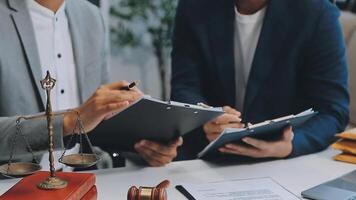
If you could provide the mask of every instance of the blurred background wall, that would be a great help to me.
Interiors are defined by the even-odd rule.
[[[108,28],[108,34],[110,34],[110,41],[108,41],[111,51],[110,63],[112,72],[111,77],[113,81],[118,80],[125,80],[130,81],[139,80],[141,89],[146,93],[156,98],[167,99],[169,95],[170,64],[171,36],[176,7],[178,0],[88,0],[96,5],[100,6]]]

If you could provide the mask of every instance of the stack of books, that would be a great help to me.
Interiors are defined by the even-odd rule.
[[[49,172],[40,171],[30,176],[26,177],[21,180],[0,197],[0,200],[24,200],[28,199],[45,200],[97,200],[97,189],[95,185],[95,175],[91,173],[79,173],[57,172],[55,175],[62,179],[68,181],[68,184],[66,188],[57,190],[42,190],[37,187],[37,184],[44,180],[49,176]]]
[[[356,129],[352,129],[340,134],[336,135],[340,139],[335,143],[332,146],[334,149],[342,151],[342,153],[334,157],[335,160],[345,162],[356,164]]]

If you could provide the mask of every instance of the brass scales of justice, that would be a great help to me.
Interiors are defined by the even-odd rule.
[[[56,171],[54,164],[54,153],[53,130],[53,117],[72,112],[76,113],[77,117],[75,126],[68,142],[61,156],[58,161],[63,164],[71,167],[80,168],[87,168],[93,166],[100,160],[99,156],[94,153],[92,145],[85,131],[83,122],[81,120],[79,112],[75,110],[68,110],[61,112],[52,112],[51,95],[51,91],[54,87],[56,83],[55,79],[51,77],[51,76],[48,70],[46,77],[40,82],[42,87],[46,92],[47,99],[46,106],[46,110],[44,114],[28,116],[22,116],[16,119],[16,133],[13,138],[9,160],[7,164],[0,166],[0,173],[9,178],[19,178],[28,176],[42,169],[26,137],[21,130],[21,120],[31,120],[43,118],[47,118],[48,147],[50,168],[49,177],[41,182],[37,185],[39,189],[49,190],[66,188],[68,182],[57,177],[55,173]],[[25,143],[27,150],[32,154],[33,162],[13,162],[15,148],[18,136],[22,137]],[[80,150],[78,154],[65,155],[66,151],[71,143],[74,136],[79,137]],[[91,153],[83,153],[83,136],[90,147]]]

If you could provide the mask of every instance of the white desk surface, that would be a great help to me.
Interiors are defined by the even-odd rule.
[[[175,162],[163,168],[137,167],[120,168],[114,169],[96,171],[97,176],[98,200],[125,200],[128,188],[132,186],[153,186],[165,179],[169,179],[172,183],[168,191],[168,196],[169,200],[185,200],[186,198],[176,191],[174,186],[182,182],[203,183],[224,180],[264,177],[270,177],[290,191],[300,197],[300,193],[304,190],[352,171],[356,169],[356,165],[349,164],[333,161],[331,157],[339,153],[330,149],[319,153],[288,160],[282,160],[251,164],[232,165],[228,166],[218,165],[199,160],[189,161]],[[0,194],[2,194],[19,180],[5,180],[0,182]]]

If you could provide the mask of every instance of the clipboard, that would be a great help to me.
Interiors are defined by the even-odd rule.
[[[195,105],[171,101],[168,102],[162,101],[146,96],[134,103],[124,110],[107,120],[102,122],[94,131],[97,134],[89,134],[90,137],[96,137],[91,140],[96,145],[104,145],[111,148],[118,149],[122,151],[132,151],[135,143],[143,139],[159,142],[165,144],[195,129],[200,127],[207,122],[225,113],[222,108],[216,108],[204,105],[204,104]]]
[[[314,109],[310,109],[296,115],[291,115],[271,120],[269,120],[243,128],[239,129],[240,128],[226,128],[221,135],[207,146],[198,154],[198,158],[201,158],[215,151],[226,144],[231,143],[242,143],[241,139],[245,137],[250,137],[265,140],[278,140],[281,136],[282,130],[289,125],[293,126],[297,126],[301,125],[319,113],[312,110]]]

